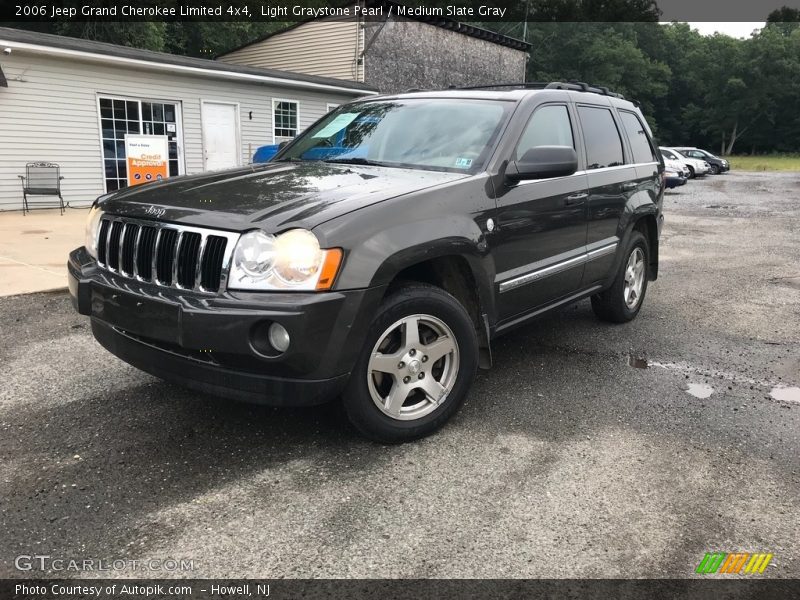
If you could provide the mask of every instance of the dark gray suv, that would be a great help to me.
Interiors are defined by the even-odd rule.
[[[634,104],[605,89],[579,84],[549,83],[418,92],[356,100],[323,117],[266,164],[172,179],[130,188],[98,198],[89,217],[86,243],[69,257],[69,286],[77,311],[90,317],[95,338],[112,353],[144,371],[204,392],[275,405],[315,404],[340,396],[351,421],[364,435],[388,443],[422,437],[444,424],[465,400],[478,367],[490,367],[492,339],[553,309],[590,297],[597,316],[615,323],[631,321],[640,310],[649,282],[657,277],[664,183],[663,164],[644,117]]]

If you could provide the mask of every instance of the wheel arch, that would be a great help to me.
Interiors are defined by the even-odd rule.
[[[658,276],[659,258],[659,235],[656,215],[652,213],[648,213],[639,216],[632,223],[631,230],[639,231],[647,239],[649,252],[648,275],[648,280],[652,281],[656,280]]]
[[[494,299],[490,283],[485,276],[485,272],[481,266],[482,257],[461,253],[446,252],[443,250],[435,256],[430,256],[403,264],[402,268],[396,269],[387,288],[387,295],[405,282],[418,282],[431,284],[442,289],[452,295],[466,309],[474,324],[479,342],[480,354],[479,367],[488,369],[491,365],[490,328],[494,313]]]

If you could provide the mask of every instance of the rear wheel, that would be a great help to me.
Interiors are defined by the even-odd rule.
[[[408,284],[395,291],[383,302],[370,328],[364,348],[352,372],[343,396],[344,407],[350,420],[361,433],[374,440],[386,443],[397,443],[425,436],[440,428],[454,414],[465,399],[476,373],[478,360],[478,341],[473,323],[467,312],[455,298],[440,288],[423,284]]]
[[[687,167],[689,171],[689,177],[690,179],[695,178],[695,171],[693,167],[688,165],[687,166]]]
[[[622,263],[613,283],[609,289],[592,297],[592,307],[597,317],[603,320],[618,323],[623,323],[633,320],[637,315],[642,305],[648,285],[647,268],[649,261],[649,248],[646,238],[638,231],[633,231],[630,237]]]

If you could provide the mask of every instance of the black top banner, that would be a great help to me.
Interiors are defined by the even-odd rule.
[[[354,0],[350,1],[296,0],[104,0],[97,1],[79,0],[28,1],[0,0],[0,23],[9,26],[22,22],[80,22],[213,21],[295,22],[318,18],[381,20],[392,18],[443,19],[466,22],[570,21],[604,22],[647,21],[764,21],[771,12],[783,8],[800,11],[800,0],[762,0],[756,3],[749,0],[632,0],[516,0]]]

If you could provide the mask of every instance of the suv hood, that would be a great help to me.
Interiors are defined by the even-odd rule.
[[[335,217],[384,200],[467,177],[466,174],[382,167],[348,165],[318,162],[259,164],[233,170],[212,172],[131,187],[101,199],[100,205],[104,211],[121,216],[150,219],[235,231],[259,228],[276,233],[292,227],[312,228]]]

